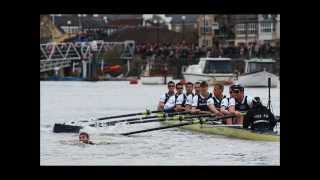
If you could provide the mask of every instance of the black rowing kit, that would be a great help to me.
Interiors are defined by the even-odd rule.
[[[256,131],[273,131],[273,129],[275,126],[277,122],[274,115],[273,114],[270,110],[259,101],[258,102],[254,101],[253,102],[253,107],[248,111],[244,117],[243,127],[245,128],[249,128]]]
[[[183,95],[183,101],[181,105],[182,105],[183,108],[185,106],[185,103],[187,98],[185,94],[181,94]],[[176,102],[178,98],[178,96],[182,95],[180,94],[176,94],[175,97],[175,105],[176,103]]]
[[[189,94],[183,94],[183,101],[181,105],[183,106],[181,107],[185,107],[186,102],[187,98],[187,96],[191,95]],[[175,96],[175,105],[178,98],[178,96],[182,95],[180,94],[178,95],[177,93]],[[192,97],[194,97],[194,95],[195,94],[191,93]]]
[[[200,109],[202,111],[209,111],[209,109],[207,105],[207,102],[209,98],[212,98],[212,94],[210,93],[208,94],[210,95],[206,98],[201,97],[200,93],[198,96],[197,94],[198,98],[197,109]]]
[[[224,97],[221,99],[220,99],[216,97],[212,97],[214,102],[214,106],[219,109],[221,108],[221,103],[224,98],[226,98],[226,96],[222,96]]]
[[[164,104],[166,104],[169,99],[172,95],[168,94],[170,93],[165,93],[165,99]]]
[[[247,102],[247,96],[244,97],[244,102],[243,103],[235,101],[237,102],[235,102],[236,104],[235,105],[235,109],[238,111],[246,111],[250,110],[250,107]]]
[[[175,96],[173,95],[175,94],[171,95],[169,93],[165,93],[165,99],[164,104],[166,104],[168,100],[169,100],[171,96]],[[169,113],[170,113],[174,112],[174,108],[170,109],[164,110],[164,112]]]

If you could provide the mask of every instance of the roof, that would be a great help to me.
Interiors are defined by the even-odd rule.
[[[182,16],[185,16],[186,18],[184,22],[185,23],[197,23],[197,19],[199,15],[195,14],[174,14],[170,15],[165,15],[168,17],[172,17],[171,23],[174,24],[182,24],[183,20],[182,22]]]
[[[266,59],[252,58],[253,59],[246,60],[244,61],[249,62],[264,63],[272,63],[277,62],[275,60],[271,59]]]
[[[101,16],[97,17],[88,16],[86,17],[80,17],[80,18],[76,15],[70,16],[72,15],[67,15],[69,16],[55,16],[54,20],[54,24],[57,26],[68,26],[68,23],[66,22],[70,21],[71,22],[70,26],[79,26],[81,22],[82,27],[83,26],[101,26],[106,24]]]
[[[101,14],[102,17],[105,16],[109,19],[107,20],[113,20],[128,19],[138,19],[142,18],[142,14],[126,14],[122,15],[118,14]]]
[[[109,38],[110,41],[124,41],[129,39],[132,40],[136,41],[137,44],[142,43],[155,43],[159,40],[159,43],[177,43],[182,41],[182,33],[168,30],[168,28],[161,26],[159,28],[155,27],[146,27],[138,26],[136,27],[124,27],[122,31],[118,31],[112,34]],[[191,35],[192,32],[185,32],[185,39],[184,39],[188,44],[198,42],[198,39]],[[157,32],[158,34],[158,40],[156,37]]]
[[[143,20],[141,19],[119,19],[115,20],[111,20],[106,24],[114,26],[124,25],[135,26],[142,25]]]
[[[79,26],[81,22],[82,27],[83,26],[102,26],[106,24],[103,18],[106,17],[108,21],[115,21],[118,23],[122,24],[131,23],[135,24],[142,19],[142,15],[136,14],[127,14],[123,15],[113,14],[101,14],[100,13],[98,17],[93,17],[92,15],[88,15],[85,17],[80,17],[79,18],[77,14],[65,14],[61,16],[55,16],[54,20],[56,25],[59,26],[68,26],[67,21],[71,21],[70,27],[71,26]],[[135,23],[132,22],[137,22]]]
[[[200,58],[200,61],[231,61],[231,58],[213,58],[203,57],[205,58]]]
[[[256,14],[243,14],[239,15],[231,15],[231,19],[234,23],[238,23],[253,22],[257,22],[258,18],[258,15]]]

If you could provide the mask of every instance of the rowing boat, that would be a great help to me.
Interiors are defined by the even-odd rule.
[[[198,124],[194,124],[178,127],[180,128],[197,132],[204,133],[208,134],[221,135],[233,138],[248,140],[263,141],[280,141],[280,136],[275,134],[271,134],[254,132],[253,131],[241,128],[229,127],[217,127],[220,125],[215,125],[203,124],[201,125],[197,123]],[[178,120],[172,120],[170,121],[163,121],[164,124],[171,125],[178,124],[182,122]]]

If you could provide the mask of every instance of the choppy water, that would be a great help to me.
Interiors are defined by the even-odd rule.
[[[90,128],[86,129],[91,135],[91,140],[98,144],[94,145],[88,145],[78,144],[78,134],[58,133],[59,134],[52,133],[53,124],[74,120],[84,120],[112,115],[140,112],[147,108],[152,110],[156,108],[159,98],[166,90],[166,86],[162,85],[151,86],[143,85],[131,85],[127,82],[66,82],[42,81],[40,83],[41,89],[40,93],[41,97],[41,125],[40,130],[41,134],[40,143],[40,160],[41,165],[280,165],[280,142],[260,142],[235,139],[218,136],[201,134],[175,128],[141,134],[133,135],[129,137],[121,136],[116,133],[120,133],[160,126],[161,124],[156,122],[152,123],[138,124],[128,126],[123,124],[112,126],[109,129],[101,128],[97,130]],[[280,111],[280,87],[271,89],[271,97],[273,110],[278,116]],[[251,96],[260,96],[262,101],[266,104],[268,96],[268,88],[247,88],[246,93]],[[228,93],[227,86],[224,93]]]

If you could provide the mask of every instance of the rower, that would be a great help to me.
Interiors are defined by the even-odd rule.
[[[253,108],[249,110],[244,118],[244,120],[243,127],[249,129],[249,128],[256,131],[260,131],[264,132],[267,131],[271,131],[271,133],[276,125],[277,121],[271,110],[262,104],[259,97],[255,97],[255,100],[253,104]]]
[[[234,99],[234,103],[233,104],[233,100],[229,99],[232,101],[223,103],[230,107],[228,107],[228,112],[232,114],[236,115],[236,123],[239,124],[243,124],[243,116],[241,116],[240,112],[245,112],[249,110],[253,107],[253,103],[255,102],[253,98],[249,96],[244,96],[244,87],[238,84],[233,84],[235,85],[230,86],[230,96]],[[227,123],[231,123],[230,122],[227,118]],[[224,114],[226,114],[226,111],[224,111]]]
[[[190,111],[192,108],[192,101],[195,94],[193,92],[193,84],[192,82],[188,82],[186,85],[186,95],[187,97],[185,105],[185,109],[186,111]],[[200,87],[200,82],[199,84],[199,89]]]
[[[93,145],[94,144],[91,140],[90,142],[89,135],[89,134],[85,132],[81,132],[79,135],[79,141],[80,143],[89,144]]]
[[[231,87],[233,94],[234,92],[235,104],[235,110],[241,112],[246,112],[253,108],[255,101],[252,97],[246,95],[245,97],[244,92],[244,87],[238,84],[236,85],[232,85]],[[242,115],[239,122],[242,124],[243,122],[243,117]]]
[[[200,84],[200,94],[194,96],[193,101],[191,112],[194,113],[205,112],[203,113],[211,112],[218,116],[222,116],[223,114],[217,110],[215,106],[214,107],[214,102],[212,98],[212,93],[208,92],[208,84],[206,81],[202,81]]]
[[[240,85],[233,85],[229,88],[231,88],[233,93],[234,93],[234,96],[236,104],[235,107],[237,111],[246,111],[250,110],[253,106],[253,104],[255,100],[251,97],[246,95],[245,97],[244,94],[244,87]]]
[[[241,115],[239,111],[236,111],[235,104],[235,99],[234,94],[231,87],[229,89],[230,97],[227,97],[223,99],[221,103],[220,112],[221,112],[226,115],[235,115],[236,117],[235,122],[233,123],[233,118],[231,118],[225,119],[226,124],[230,125],[230,124],[242,124],[242,122]]]
[[[200,81],[196,82],[194,86],[195,92],[194,94],[196,95],[200,94],[200,82],[198,82]]]
[[[218,109],[220,109],[222,100],[227,97],[224,94],[223,96],[224,87],[223,85],[218,83],[219,84],[215,84],[214,87],[213,94],[214,94],[213,98],[215,107]]]
[[[187,97],[183,92],[183,85],[181,83],[177,83],[176,86],[176,91],[177,91],[175,95],[175,109],[173,110],[178,111],[184,111],[185,109],[185,105],[187,98]]]
[[[175,83],[173,81],[169,81],[167,85],[168,85],[168,92],[161,96],[160,99],[157,110],[158,109],[159,111],[163,111],[172,112],[174,110],[175,104]]]

